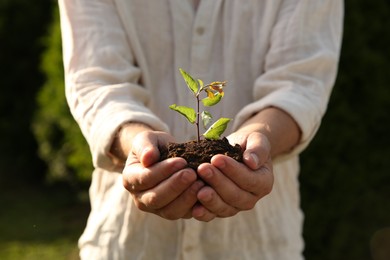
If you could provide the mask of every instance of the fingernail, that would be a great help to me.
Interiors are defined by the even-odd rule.
[[[185,170],[185,171],[182,172],[182,174],[181,179],[183,183],[188,184],[194,181],[196,177],[194,178],[195,177],[191,174],[190,173],[190,172]]]
[[[249,156],[246,156],[246,159],[250,161],[251,159],[255,164],[257,167],[259,163],[259,159],[258,156],[254,153],[250,153]]]
[[[175,163],[173,167],[174,171],[177,171],[182,169],[188,164],[184,161],[179,161]]]
[[[251,153],[251,157],[257,166],[258,164],[259,166],[259,158],[255,153]]]
[[[201,188],[205,186],[204,182],[200,181],[196,181],[191,187],[191,189],[193,193],[197,193]]]
[[[140,154],[141,154],[141,157],[145,156],[151,149],[147,147],[148,148],[143,148]]]
[[[215,160],[214,164],[217,168],[222,169],[226,167],[226,163],[224,159],[220,159],[222,160]]]
[[[201,175],[205,178],[208,179],[212,177],[213,173],[211,169],[209,169],[205,170],[205,172]]]

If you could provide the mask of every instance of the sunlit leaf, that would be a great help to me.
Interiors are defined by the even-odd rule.
[[[204,84],[202,80],[200,79],[198,79],[198,81],[200,89],[202,89],[204,86]]]
[[[223,91],[224,86],[225,87],[227,82],[226,81],[220,82],[221,81],[217,81],[210,83],[208,86],[212,89],[219,92],[220,93],[224,92]]]
[[[212,119],[212,117],[211,113],[210,113],[207,111],[203,111],[201,114],[201,116],[204,128],[206,128],[208,126]]]
[[[194,94],[197,94],[198,90],[198,82],[192,78],[192,76],[187,73],[187,72],[180,68],[180,72],[188,87]]]
[[[207,97],[212,98],[215,96],[214,92],[209,89],[205,89],[206,93],[207,93]]]
[[[173,104],[168,107],[173,110],[178,112],[187,118],[187,119],[190,123],[194,124],[196,120],[196,114],[195,109],[184,106],[178,106],[175,104]]]
[[[218,103],[219,103],[223,96],[224,95],[220,93],[217,93],[212,95],[207,95],[209,96],[203,99],[202,98],[202,102],[204,106],[208,106],[208,107],[216,105]]]
[[[231,120],[230,118],[220,118],[220,119],[210,126],[210,128],[202,135],[207,139],[211,139],[215,140],[220,139],[220,137],[226,129],[228,124]]]

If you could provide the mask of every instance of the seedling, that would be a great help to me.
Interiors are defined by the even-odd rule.
[[[182,69],[179,69],[182,76],[188,87],[193,94],[196,99],[196,110],[193,108],[185,106],[179,106],[175,104],[170,105],[169,108],[182,114],[191,124],[195,124],[197,132],[197,141],[199,142],[201,137],[199,123],[200,125],[200,117],[202,121],[205,130],[212,120],[212,115],[208,111],[204,111],[200,112],[200,100],[205,107],[210,107],[215,105],[219,103],[224,96],[224,92],[223,90],[226,85],[226,81],[216,81],[206,85],[199,79],[195,80],[192,76]],[[211,140],[215,140],[220,139],[220,137],[226,129],[228,124],[232,120],[229,118],[220,118],[209,127],[202,135],[207,139]],[[202,98],[200,96],[202,92],[206,93],[206,97]]]

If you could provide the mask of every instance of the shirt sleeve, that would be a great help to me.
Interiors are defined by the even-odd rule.
[[[271,34],[270,47],[265,60],[264,73],[257,78],[254,84],[253,94],[256,101],[244,107],[236,116],[235,124],[236,128],[252,115],[267,107],[277,107],[288,113],[298,124],[302,133],[300,143],[289,153],[278,158],[285,158],[300,153],[311,141],[319,127],[322,118],[325,112],[337,72],[342,33],[343,13],[343,5],[341,0],[314,1],[310,0],[301,0],[297,1],[284,1],[280,9],[278,17]]]
[[[148,109],[149,93],[140,83],[141,73],[139,68],[135,66],[134,55],[118,15],[115,5],[109,0],[96,0],[92,1],[80,0],[59,0],[61,23],[66,90],[66,97],[72,114],[79,125],[90,147],[94,166],[109,170],[114,169],[115,165],[108,154],[115,133],[123,123],[131,121],[141,122],[151,126],[154,130],[168,131],[167,125],[163,122]]]

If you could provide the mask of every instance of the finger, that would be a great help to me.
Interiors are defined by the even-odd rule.
[[[271,192],[273,184],[272,164],[270,160],[269,160],[257,170],[253,171],[243,164],[238,162],[233,159],[223,155],[216,155],[211,159],[211,163],[218,171],[214,170],[214,172],[222,172],[227,179],[231,180],[235,185],[228,182],[225,183],[226,187],[218,188],[218,192],[224,199],[229,204],[242,209],[251,209],[260,197],[262,197]],[[230,191],[229,189],[235,189]]]
[[[221,198],[216,192],[213,188],[209,187],[206,186],[199,191],[197,196],[200,203],[210,212],[215,214],[216,216],[221,217],[229,217],[234,215],[237,214],[238,210],[221,199]]]
[[[199,203],[195,205],[192,210],[192,217],[193,217],[199,221],[208,222],[212,220],[217,217],[216,214],[215,214],[211,212],[201,204]]]
[[[255,132],[250,134],[249,134],[246,141],[246,147],[243,156],[244,163],[250,168],[253,170],[257,169],[269,160],[271,147],[269,142],[267,138],[262,134]]]
[[[135,157],[129,157],[128,163],[123,171],[123,183],[126,189],[131,192],[137,192],[149,189],[154,187],[161,182],[169,177],[176,172],[183,169],[187,166],[187,162],[181,158],[171,158],[155,164],[152,167],[146,168],[141,164],[137,160]]]
[[[169,142],[173,142],[174,141],[173,137],[166,133],[162,132],[156,132],[146,131],[142,132],[135,137],[132,144],[132,149],[130,154],[138,158],[141,163],[146,167],[148,167],[153,164],[159,161],[160,155],[159,147],[164,146]]]
[[[237,184],[234,179],[229,176],[220,170],[212,164],[201,164],[198,169],[198,175],[208,184],[212,187],[221,199],[226,204],[241,210],[245,210],[253,208],[254,205],[257,200],[256,196],[248,190],[244,189]],[[219,210],[222,206],[221,202],[215,197],[216,201],[212,201],[214,210]],[[241,175],[244,173],[236,170],[241,168],[236,168],[234,175]],[[240,167],[247,171],[247,167],[240,163]],[[228,215],[231,213],[222,212],[218,213],[224,215]],[[205,205],[211,205],[204,201]],[[244,178],[243,176],[239,176],[239,178]],[[221,161],[216,164],[221,164]],[[229,159],[236,161],[230,158],[226,158]]]
[[[177,172],[167,179],[163,181],[154,187],[150,189],[140,192],[134,193],[135,199],[139,201],[140,210],[155,209],[153,210],[160,209],[166,206],[177,198],[196,181],[197,177],[196,173],[190,168],[186,168]]]
[[[159,215],[165,219],[174,220],[181,218],[191,218],[192,216],[191,211],[193,207],[197,202],[197,194],[200,189],[205,185],[203,181],[197,180],[177,198],[170,203],[159,211]]]

